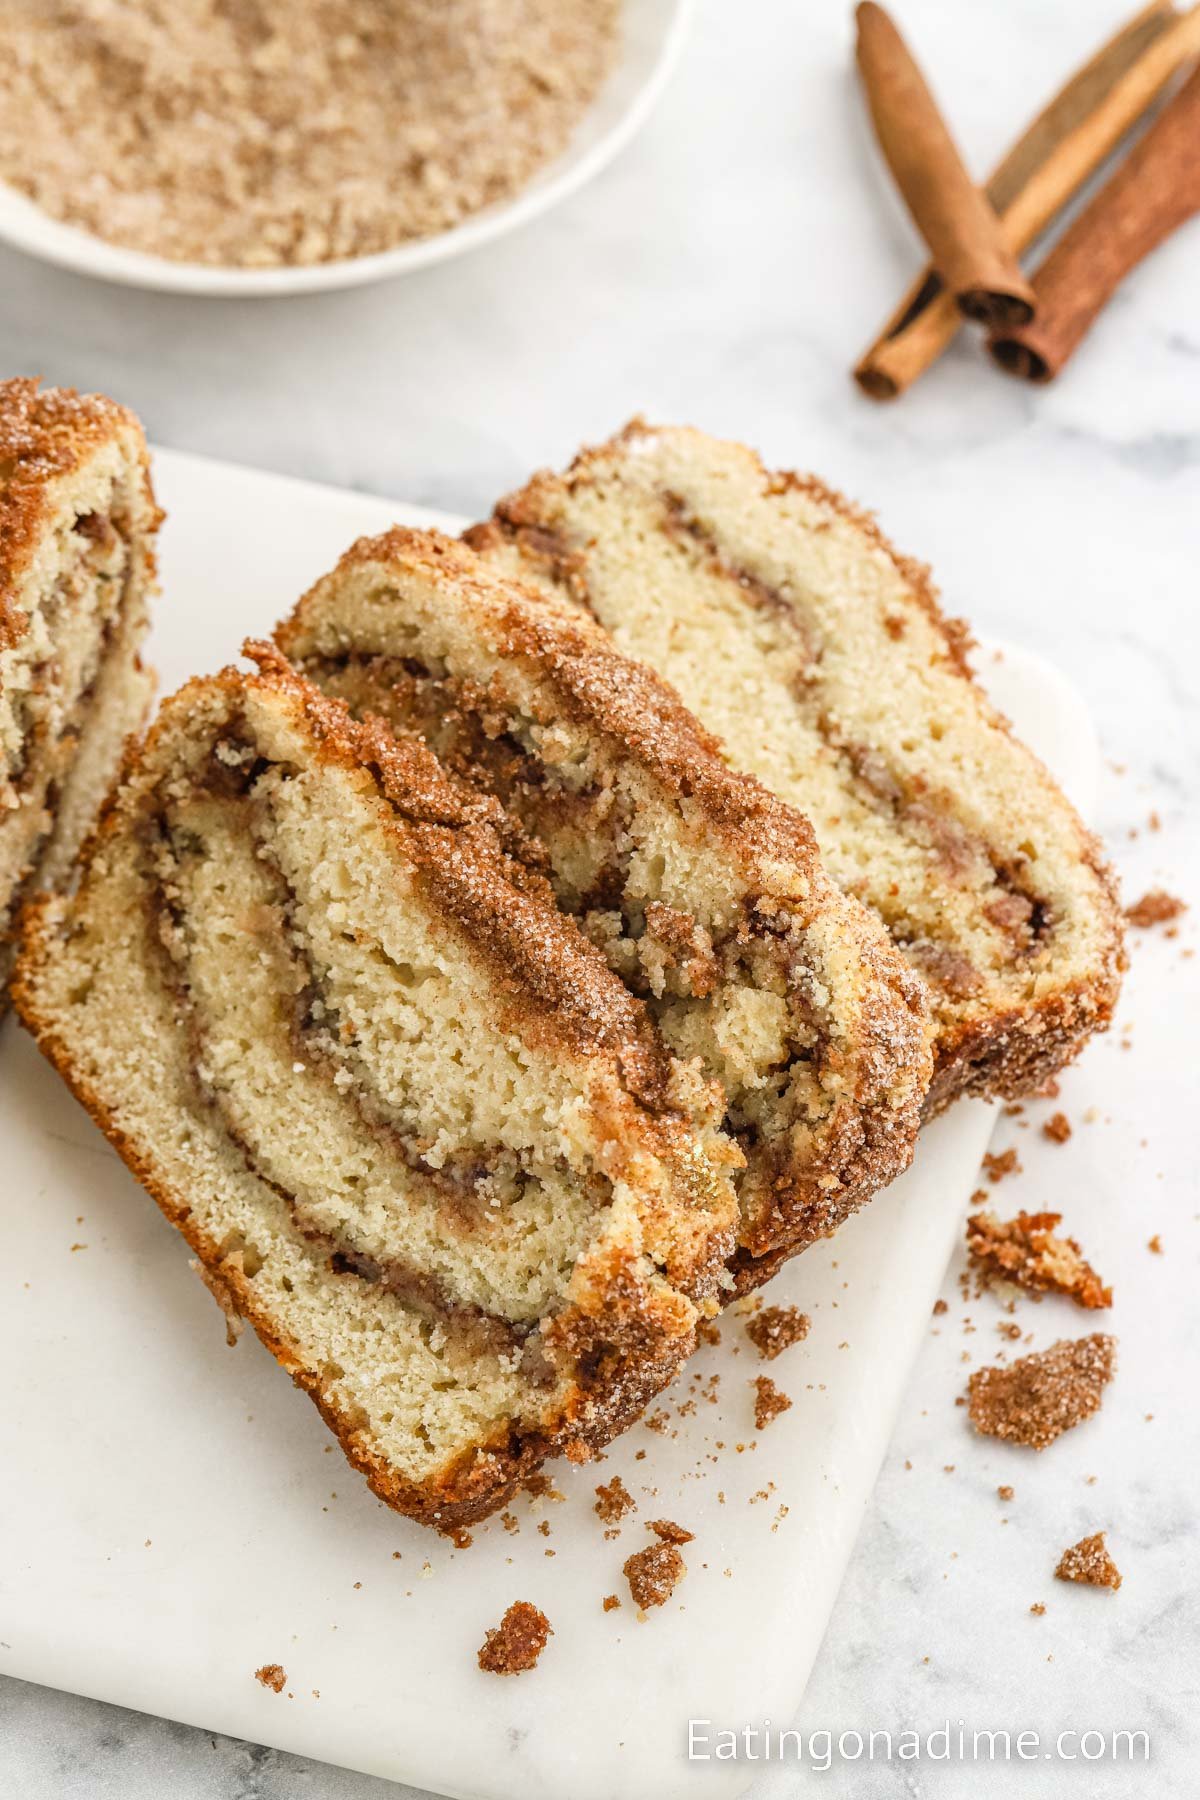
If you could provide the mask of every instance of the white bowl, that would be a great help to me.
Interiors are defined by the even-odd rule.
[[[110,244],[80,229],[60,223],[0,181],[0,240],[26,253],[75,271],[131,286],[198,295],[230,297],[281,296],[361,285],[424,267],[491,241],[554,205],[594,176],[615,157],[645,120],[665,82],[683,40],[694,0],[624,0],[618,62],[563,153],[513,198],[478,213],[448,231],[377,254],[310,266],[251,270],[176,262]]]

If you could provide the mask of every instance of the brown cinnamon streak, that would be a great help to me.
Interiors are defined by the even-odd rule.
[[[889,15],[872,0],[864,0],[857,8],[857,59],[878,141],[906,204],[931,253],[935,269],[965,315],[998,329],[1021,325],[1033,318],[1034,295],[1008,245],[999,219],[986,194],[973,181],[918,66]]]
[[[1200,70],[1198,66],[1116,173],[1054,247],[1034,278],[1040,306],[1035,322],[994,336],[988,348],[1000,367],[1027,380],[1046,383],[1059,373],[1120,283],[1162,241],[1200,209]]]

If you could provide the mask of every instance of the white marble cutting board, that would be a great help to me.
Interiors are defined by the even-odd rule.
[[[487,1800],[664,1800],[687,1793],[736,1794],[754,1772],[744,1764],[687,1763],[688,1718],[729,1726],[793,1719],[992,1125],[987,1107],[961,1105],[924,1135],[913,1170],[828,1243],[778,1276],[769,1299],[801,1304],[814,1319],[808,1339],[769,1367],[794,1404],[755,1444],[750,1381],[762,1369],[733,1318],[668,1399],[665,1432],[636,1427],[593,1468],[553,1470],[565,1501],[519,1502],[515,1533],[493,1520],[461,1551],[387,1511],[342,1460],[313,1408],[250,1337],[228,1350],[221,1316],[187,1266],[188,1251],[13,1023],[0,1036],[0,1364],[7,1374],[0,1414],[0,1671],[455,1795]],[[155,463],[164,505],[163,600],[151,651],[164,689],[233,657],[245,633],[264,633],[356,534],[401,520],[452,524],[415,508],[166,452]],[[988,686],[1086,810],[1091,801],[1097,752],[1075,693],[1040,661],[1011,650],[982,657]],[[667,1606],[639,1623],[621,1575],[622,1560],[649,1539],[636,1518],[610,1541],[592,1510],[594,1484],[619,1472],[647,1517],[672,1516],[693,1531],[688,1576]],[[481,1675],[474,1660],[484,1632],[516,1597],[540,1604],[556,1631],[537,1671],[513,1681]],[[683,1408],[695,1375],[720,1374],[719,1400]],[[253,1679],[262,1663],[283,1665],[287,1688],[278,1696]],[[601,1610],[607,1593],[623,1595],[621,1610]]]

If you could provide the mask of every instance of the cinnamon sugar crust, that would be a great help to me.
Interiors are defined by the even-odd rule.
[[[1105,1535],[1102,1531],[1088,1536],[1063,1552],[1055,1571],[1056,1578],[1060,1580],[1102,1587],[1115,1591],[1122,1585],[1122,1577],[1106,1547]]]
[[[645,1610],[665,1604],[686,1572],[686,1565],[675,1542],[659,1541],[630,1556],[623,1565],[633,1601],[639,1609]]]
[[[653,664],[723,744],[733,765],[750,771],[810,817],[827,866],[841,884],[876,910],[930,990],[937,1022],[936,1070],[926,1110],[933,1114],[961,1092],[1014,1096],[1034,1091],[1110,1021],[1125,957],[1115,883],[1102,853],[1042,766],[1014,737],[971,674],[967,628],[942,614],[927,569],[896,551],[868,515],[814,478],[767,471],[752,451],[687,430],[634,422],[608,443],[581,453],[563,476],[541,472],[465,536],[483,556],[605,624],[623,649]]]
[[[648,1527],[662,1542],[679,1545],[694,1541],[695,1534],[674,1521],[664,1518],[646,1522]]]
[[[773,1360],[793,1345],[806,1337],[811,1327],[811,1318],[796,1307],[769,1306],[764,1308],[747,1321],[745,1330],[762,1360]]]
[[[793,1401],[767,1376],[757,1376],[753,1383],[755,1392],[754,1419],[756,1429],[762,1431],[776,1418],[792,1407]]]
[[[636,1510],[636,1502],[619,1475],[615,1475],[609,1483],[598,1484],[595,1490],[596,1498],[593,1509],[602,1522],[607,1525],[615,1524],[628,1513]]]
[[[487,1630],[484,1643],[478,1653],[478,1666],[484,1672],[505,1675],[527,1672],[535,1667],[553,1631],[545,1614],[529,1602],[517,1601],[508,1607],[499,1627]]]
[[[1115,1373],[1116,1339],[1100,1333],[1076,1340],[1064,1340],[1006,1366],[987,1366],[973,1373],[968,1384],[969,1417],[978,1432],[1041,1450],[1100,1409],[1104,1390]]]
[[[743,1218],[734,1275],[740,1289],[755,1285],[779,1258],[828,1233],[908,1162],[931,1064],[923,990],[874,920],[827,880],[806,818],[726,763],[721,747],[650,668],[623,655],[588,617],[502,575],[460,545],[431,533],[397,530],[355,544],[276,632],[277,643],[311,679],[362,716],[385,716],[399,737],[419,733],[464,786],[499,799],[513,823],[512,843],[647,1008],[665,1044],[682,1059],[695,1059],[725,1093],[725,1131],[747,1161],[738,1183]]]
[[[21,377],[0,381],[0,650],[12,648],[28,629],[28,614],[21,592],[55,502],[54,483],[78,471],[100,445],[122,438],[133,444],[147,507],[146,529],[152,534],[164,516],[153,500],[147,451],[140,423],[132,412],[101,394],[82,395],[70,388],[41,388],[37,379]],[[153,580],[155,567],[152,551],[147,549],[146,579]]]
[[[725,1283],[736,1207],[710,1117],[711,1096],[665,1054],[636,1003],[507,849],[494,801],[460,793],[421,743],[400,744],[309,688],[269,647],[255,646],[261,670],[193,682],[165,705],[89,848],[78,894],[33,903],[14,996],[25,1025],[206,1268],[224,1309],[245,1319],[320,1410],[350,1459],[386,1503],[452,1535],[498,1508],[554,1453],[586,1458],[631,1422],[676,1373]]]

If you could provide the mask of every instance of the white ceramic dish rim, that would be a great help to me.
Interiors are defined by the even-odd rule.
[[[360,286],[421,269],[488,243],[549,209],[592,179],[620,153],[649,115],[679,55],[695,0],[625,0],[622,47],[618,63],[566,151],[515,197],[482,212],[446,232],[373,255],[301,268],[249,270],[173,262],[112,244],[57,220],[0,181],[0,241],[56,266],[123,285],[196,296],[235,298],[280,297]]]

